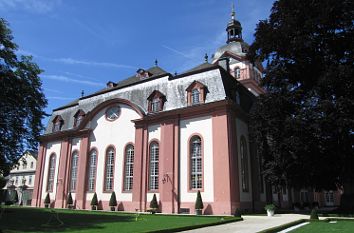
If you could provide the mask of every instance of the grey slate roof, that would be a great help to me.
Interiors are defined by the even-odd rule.
[[[52,121],[56,115],[60,115],[64,121],[62,131],[73,128],[74,122],[74,115],[80,109],[86,113],[88,113],[101,103],[111,99],[119,98],[128,100],[139,107],[143,112],[147,114],[147,98],[155,89],[165,95],[167,100],[164,106],[164,111],[187,107],[186,94],[186,89],[193,81],[198,81],[204,84],[208,89],[205,101],[207,103],[223,100],[226,98],[232,98],[234,91],[237,87],[238,82],[219,66],[215,64],[203,63],[181,74],[174,76],[157,66],[151,68],[146,71],[152,74],[149,78],[142,80],[134,75],[117,83],[116,87],[106,88],[90,95],[81,98],[54,110],[52,115],[49,120],[45,134],[51,133],[53,126]]]

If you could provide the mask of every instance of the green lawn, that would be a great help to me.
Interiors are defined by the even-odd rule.
[[[162,230],[167,230],[172,233],[171,229],[176,228],[206,224],[219,224],[224,222],[241,220],[239,218],[231,217],[203,216],[188,216],[166,215],[162,215],[140,214],[136,222],[136,214],[113,212],[87,211],[55,209],[58,214],[59,218],[64,224],[60,225],[60,222],[56,220],[55,216],[50,209],[28,208],[6,208],[0,220],[0,232],[8,233],[17,232],[78,232],[82,233],[95,232],[150,232]],[[48,222],[51,218],[53,220]]]
[[[332,223],[325,221],[311,222],[308,224],[295,230],[291,231],[291,233],[334,233],[332,232],[341,233],[353,233],[354,231],[354,221],[352,220],[334,220],[338,222],[334,223]]]

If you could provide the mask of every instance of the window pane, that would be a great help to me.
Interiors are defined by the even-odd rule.
[[[201,141],[200,137],[196,136],[191,139],[190,143],[190,147],[191,169],[191,188],[194,189],[198,189],[202,188],[202,162],[201,145]]]
[[[113,184],[114,166],[115,153],[113,148],[109,148],[107,151],[106,158],[106,168],[105,185],[105,190],[108,191],[112,190],[113,188]]]
[[[55,162],[56,158],[55,154],[54,154],[50,156],[49,163],[49,170],[48,175],[47,190],[48,192],[52,192],[53,190],[54,181],[55,171]]]
[[[199,99],[200,93],[198,89],[193,89],[192,92],[192,104],[197,104],[199,103]]]
[[[126,154],[125,163],[125,171],[124,186],[124,190],[126,190],[127,191],[132,189],[133,187],[133,170],[134,152],[134,148],[132,145],[128,145],[130,146],[127,146],[125,154]]]
[[[95,186],[96,170],[97,153],[96,150],[92,150],[90,154],[89,160],[88,181],[88,191],[94,191]]]
[[[71,172],[70,189],[71,192],[75,192],[76,188],[77,178],[78,159],[78,153],[76,152],[75,151],[73,155],[72,155]]]
[[[152,143],[150,146],[150,160],[149,179],[149,189],[152,190],[158,189],[158,182],[159,164],[159,147],[157,143]]]

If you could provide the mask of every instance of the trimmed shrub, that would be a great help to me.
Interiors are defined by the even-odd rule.
[[[113,191],[110,198],[109,203],[110,208],[111,206],[111,211],[115,211],[115,208],[117,205],[116,195],[114,191]]]
[[[150,203],[151,212],[152,214],[156,213],[159,207],[158,204],[156,196],[156,194],[154,194],[152,199]]]
[[[316,209],[312,209],[310,217],[310,220],[319,220],[318,214]]]
[[[91,201],[91,204],[92,210],[97,210],[98,202],[97,196],[96,192],[95,192],[93,197]]]
[[[50,197],[48,192],[47,194],[44,201],[45,207],[48,208],[49,207],[51,200],[50,202]]]
[[[72,195],[70,191],[67,197],[67,206],[68,208],[72,208],[73,202]]]
[[[14,194],[13,203],[16,204],[18,204],[19,200],[18,194],[16,190],[15,189]]]
[[[195,204],[195,208],[197,215],[202,214],[202,212],[201,214],[202,210],[204,207],[200,191],[198,189],[197,196]]]
[[[293,205],[293,208],[296,209],[300,209],[301,208],[301,204],[299,202],[295,202]]]
[[[264,209],[267,211],[268,210],[274,211],[276,208],[276,206],[275,205],[271,203],[272,204],[269,204],[265,205]]]
[[[234,216],[237,217],[241,217],[242,212],[238,207],[235,211]]]

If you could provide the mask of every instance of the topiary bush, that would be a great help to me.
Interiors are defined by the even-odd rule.
[[[71,192],[70,191],[67,197],[67,208],[71,209],[73,206],[73,201]]]
[[[150,203],[151,212],[152,214],[156,213],[159,207],[158,204],[156,196],[156,194],[154,194],[152,199]]]
[[[318,214],[316,209],[312,209],[310,217],[310,220],[319,220]]]
[[[111,209],[111,211],[115,211],[115,208],[117,205],[116,195],[114,191],[113,191],[110,198],[109,203],[109,205]]]
[[[238,208],[236,208],[234,215],[236,217],[241,217],[242,213],[242,211]]]
[[[204,207],[200,191],[198,189],[197,196],[195,204],[195,208],[196,212],[197,215],[201,215],[202,213],[202,211]]]
[[[91,204],[92,210],[97,210],[98,202],[97,196],[96,192],[95,192],[91,201]]]
[[[45,207],[45,208],[49,208],[50,202],[51,202],[50,197],[48,192],[47,194],[44,201]]]

